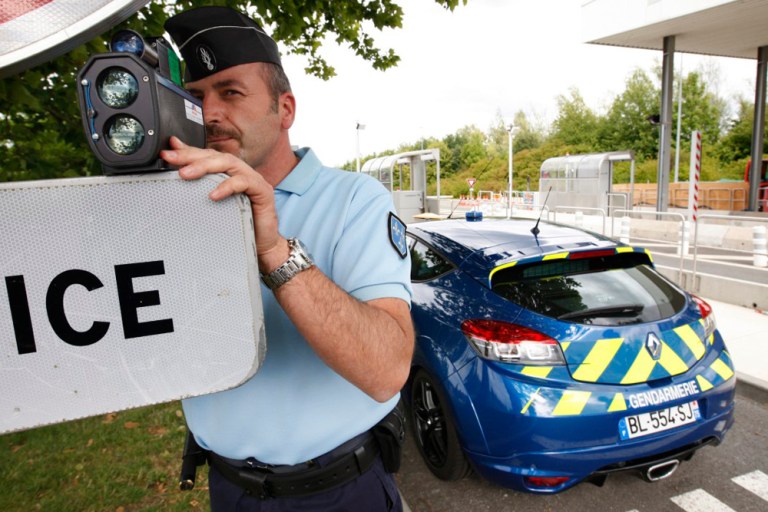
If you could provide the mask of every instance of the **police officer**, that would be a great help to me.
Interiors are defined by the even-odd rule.
[[[227,7],[202,7],[172,17],[164,25],[184,56],[188,91],[202,100],[207,134],[207,149],[193,148],[175,137],[161,158],[180,167],[181,178],[192,180],[214,172],[230,176],[209,194],[215,202],[241,192],[248,196],[252,206],[258,263],[263,282],[262,290],[268,351],[262,366],[252,379],[236,389],[183,401],[187,423],[198,444],[207,451],[212,510],[338,510],[361,511],[400,510],[402,506],[392,475],[384,469],[381,454],[388,452],[370,431],[394,410],[409,370],[413,346],[413,331],[409,313],[410,285],[404,225],[394,215],[391,197],[382,185],[366,176],[324,167],[310,148],[292,151],[288,132],[296,114],[296,102],[284,73],[276,44],[251,18]]]

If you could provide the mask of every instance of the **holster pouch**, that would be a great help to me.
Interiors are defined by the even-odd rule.
[[[380,448],[383,464],[386,471],[390,473],[394,473],[398,471],[400,467],[403,447],[405,439],[405,427],[406,419],[401,400],[391,412],[372,428],[372,432]]]
[[[179,483],[180,490],[192,490],[194,487],[197,467],[206,463],[208,452],[200,447],[197,443],[192,432],[188,428],[185,440]]]

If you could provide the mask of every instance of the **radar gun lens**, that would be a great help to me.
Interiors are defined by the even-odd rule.
[[[112,108],[124,108],[132,104],[138,95],[139,89],[138,83],[135,77],[129,72],[122,68],[112,67],[103,71],[98,78],[97,83],[97,92],[101,100],[107,105]]]
[[[110,119],[105,126],[105,140],[110,149],[116,153],[122,155],[130,155],[138,151],[144,141],[145,135],[144,127],[136,118],[126,115],[117,115]]]

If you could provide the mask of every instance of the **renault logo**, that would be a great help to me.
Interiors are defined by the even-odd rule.
[[[660,358],[662,350],[662,343],[657,336],[652,333],[649,333],[646,341],[645,346],[648,351],[653,359],[657,360]]]

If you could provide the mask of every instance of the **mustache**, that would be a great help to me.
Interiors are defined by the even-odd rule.
[[[222,127],[218,125],[206,125],[205,129],[207,137],[211,138],[216,137],[225,137],[237,139],[238,137],[236,133],[232,130],[227,129]]]

